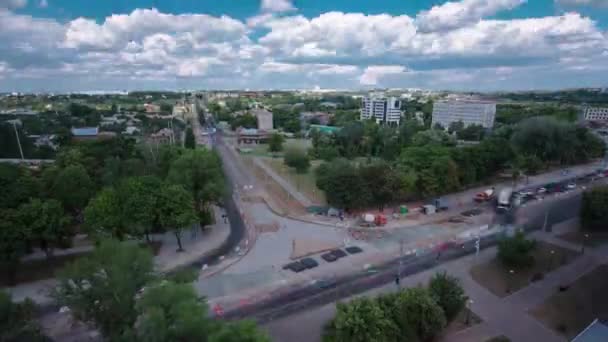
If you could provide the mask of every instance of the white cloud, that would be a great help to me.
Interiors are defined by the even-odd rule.
[[[27,0],[0,0],[0,9],[4,8],[7,9],[17,9],[25,7],[27,4]]]
[[[463,0],[459,2],[447,2],[441,5],[433,6],[430,10],[419,13],[416,18],[416,23],[419,29],[424,32],[440,31],[452,29],[468,25],[476,22],[485,17],[493,15],[500,11],[512,9],[527,1],[525,0]]]
[[[581,6],[602,7],[608,7],[608,0],[555,0],[556,3],[565,6]]]
[[[261,0],[261,10],[264,12],[284,12],[291,11],[296,9],[293,5],[290,0]]]
[[[406,73],[406,68],[402,66],[368,66],[364,71],[362,75],[360,76],[359,81],[361,85],[375,86],[379,84],[380,79],[388,75],[398,75]]]

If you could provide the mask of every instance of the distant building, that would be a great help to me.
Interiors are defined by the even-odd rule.
[[[306,122],[310,122],[312,120],[317,120],[319,125],[326,125],[328,124],[330,119],[330,115],[328,113],[324,112],[301,112],[300,115],[301,119]]]
[[[84,127],[80,128],[73,128],[71,129],[71,133],[73,137],[73,139],[78,140],[93,140],[97,139],[99,134],[99,130],[98,127]]]
[[[342,127],[319,125],[312,124],[311,126],[310,124],[309,130],[307,134],[309,136],[311,132],[315,131],[315,130],[323,134],[331,134],[339,132],[342,128]]]
[[[584,111],[584,120],[587,121],[608,121],[608,107],[587,107]]]
[[[138,134],[140,131],[137,127],[133,126],[127,126],[123,132],[123,134],[127,135],[131,135]]]
[[[257,118],[258,129],[266,131],[273,130],[273,113],[267,110],[263,109],[254,109],[250,111],[250,113]]]
[[[250,144],[257,144],[262,142],[268,139],[269,135],[267,131],[259,129],[238,128],[237,133],[237,141],[240,145],[241,143]]]
[[[467,126],[472,125],[480,125],[486,128],[493,128],[496,112],[496,103],[489,101],[465,100],[445,100],[443,101],[437,101],[433,103],[432,125],[438,124],[447,129],[451,123],[461,121]]]
[[[34,140],[34,145],[37,147],[47,146],[56,151],[59,146],[54,142],[54,140],[56,136],[54,134],[48,135],[28,135],[28,138]]]
[[[172,143],[173,139],[173,132],[171,129],[167,128],[163,128],[158,131],[159,132],[153,133],[151,134],[149,138],[151,142],[159,144],[167,144]]]
[[[156,113],[160,112],[160,106],[158,105],[145,103],[144,106],[146,113]]]
[[[362,99],[362,107],[360,113],[360,120],[366,120],[373,119],[380,124],[395,124],[399,125],[401,118],[401,102],[398,98],[392,97],[386,97],[381,93],[376,93]]]

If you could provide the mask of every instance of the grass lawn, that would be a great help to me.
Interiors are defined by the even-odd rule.
[[[248,154],[256,156],[269,157],[273,157],[273,153],[268,151],[268,144],[254,144],[246,145],[244,144],[239,146],[244,149],[248,149],[252,150]],[[286,150],[290,148],[299,148],[307,150],[312,146],[311,140],[305,139],[286,139],[283,145],[283,150]],[[283,152],[279,152],[275,155],[282,157]]]
[[[483,320],[472,311],[466,308],[456,316],[452,322],[450,322],[443,332],[441,336],[448,336],[475,325],[481,323]],[[468,320],[468,325],[467,322],[467,315],[469,315]]]
[[[536,275],[544,274],[568,263],[578,255],[576,252],[543,242],[537,240],[537,248],[531,253],[534,257],[535,261],[534,265],[528,269],[517,270],[512,274],[509,273],[509,269],[505,268],[496,257],[489,262],[478,264],[472,267],[470,271],[471,275],[478,283],[486,288],[497,296],[504,297],[530,284]],[[552,255],[551,251],[555,252]]]
[[[562,292],[555,288],[555,293],[543,303],[529,312],[548,327],[555,330],[560,334],[570,340],[590,324],[594,319],[598,318],[604,320],[608,319],[608,290],[608,265],[602,265],[588,273],[570,285],[568,289]]]
[[[573,231],[557,236],[566,241],[582,245],[583,243],[588,247],[596,247],[608,243],[608,232],[593,232],[577,231]],[[584,238],[586,234],[589,237]]]
[[[325,204],[326,202],[324,193],[317,188],[314,171],[321,163],[321,161],[312,161],[311,166],[307,173],[301,174],[297,174],[294,169],[285,166],[282,158],[265,158],[264,162],[271,167],[276,172],[293,185],[297,189],[309,198],[313,203],[320,204]]]

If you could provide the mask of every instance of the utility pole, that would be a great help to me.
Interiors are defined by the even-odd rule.
[[[400,278],[402,269],[402,265],[404,254],[404,241],[402,238],[400,241],[400,256],[398,266],[398,271],[396,277],[396,282],[398,287],[400,288]]]
[[[20,141],[19,135],[16,127],[16,123],[17,122],[13,121],[12,122],[14,129],[14,131],[16,136],[17,144],[18,142],[18,146],[20,153],[22,161],[23,160],[25,159],[24,156],[22,148]]]

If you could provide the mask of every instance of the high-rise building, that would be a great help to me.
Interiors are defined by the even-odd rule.
[[[445,100],[443,101],[437,101],[433,103],[432,125],[438,124],[447,129],[451,123],[461,121],[467,126],[472,125],[480,125],[486,128],[493,128],[496,112],[496,103],[490,101],[468,100]]]
[[[399,124],[401,117],[401,101],[395,97],[386,97],[382,94],[376,94],[378,93],[363,98],[360,116],[361,120],[375,119],[377,123]]]
[[[587,107],[584,111],[584,119],[587,121],[608,121],[608,107]]]

